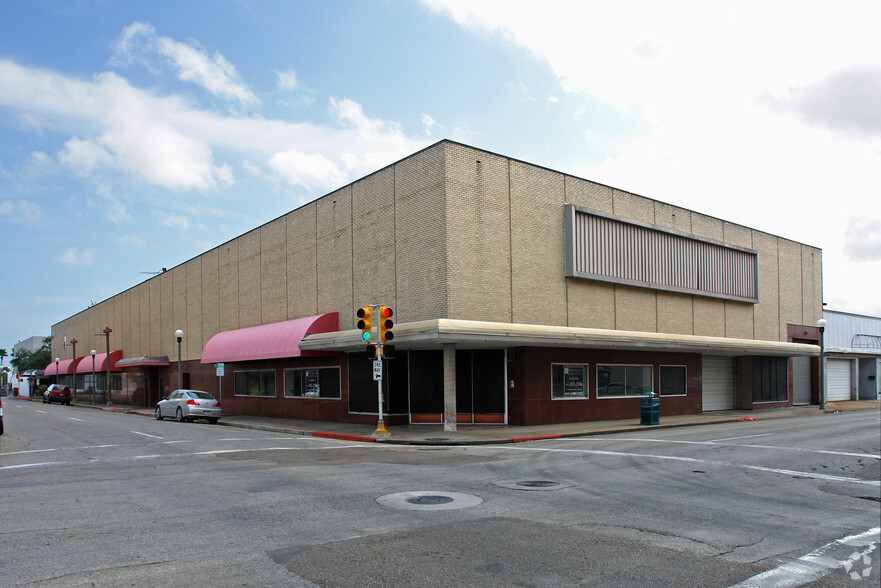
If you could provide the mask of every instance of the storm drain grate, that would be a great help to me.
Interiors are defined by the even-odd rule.
[[[568,481],[534,480],[526,479],[528,480],[505,480],[491,482],[495,486],[512,490],[525,491],[554,491],[578,486],[578,483]]]
[[[412,510],[445,510],[469,508],[480,504],[484,501],[478,496],[463,493],[440,491],[416,491],[390,494],[379,497],[376,501],[381,505],[397,509]]]

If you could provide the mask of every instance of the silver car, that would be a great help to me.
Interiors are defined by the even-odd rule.
[[[217,422],[221,416],[221,404],[210,394],[203,391],[182,389],[175,391],[157,403],[155,411],[156,420],[161,420],[165,417],[173,417],[179,422],[191,422],[196,418],[204,418],[213,424]]]

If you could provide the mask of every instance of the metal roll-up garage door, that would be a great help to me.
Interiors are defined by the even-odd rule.
[[[826,364],[826,378],[827,392],[826,396],[828,401],[842,401],[851,400],[851,388],[852,384],[851,380],[852,364],[852,360],[827,359]]]
[[[811,357],[794,357],[792,360],[793,386],[793,403],[797,405],[802,404],[811,404]]]
[[[734,358],[726,357],[716,357],[702,356],[702,403],[703,411],[732,410],[735,406],[735,393]]]

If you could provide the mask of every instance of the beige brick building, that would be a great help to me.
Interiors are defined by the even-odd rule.
[[[450,141],[442,141],[337,190],[52,326],[53,355],[68,361],[57,368],[63,378],[86,374],[77,387],[88,388],[92,359],[80,360],[92,347],[104,352],[102,330],[110,326],[111,377],[114,401],[151,405],[179,385],[220,393],[214,363],[225,362],[222,386],[224,412],[363,422],[376,421],[377,391],[354,313],[359,307],[378,302],[394,309],[396,357],[384,361],[387,422],[501,422],[525,424],[639,416],[639,401],[647,391],[659,392],[664,415],[730,408],[758,408],[816,401],[817,320],[822,316],[822,270],[820,249],[593,182]],[[792,357],[810,357],[807,390],[793,388]],[[278,329],[292,349],[270,342]],[[80,340],[75,359],[62,340]],[[177,329],[183,330],[178,372]]]

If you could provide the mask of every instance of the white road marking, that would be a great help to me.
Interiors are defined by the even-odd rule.
[[[38,463],[24,464],[8,466],[4,466],[0,467],[0,470],[13,469],[18,469],[32,467],[37,467],[42,466],[64,464],[68,462],[40,462]]]
[[[274,451],[278,450],[285,451],[305,451],[328,450],[348,448],[362,448],[362,445],[344,445],[341,446],[309,448],[301,447],[267,447],[240,449],[216,450],[212,450],[199,452],[195,452],[191,455],[213,455],[233,453],[268,451]]]
[[[869,485],[877,486],[881,486],[881,481],[877,480],[867,480],[858,478],[854,478],[842,476],[836,476],[811,472],[802,472],[790,470],[764,467],[760,466],[746,465],[739,465],[738,467],[787,475],[820,479],[835,481]]]
[[[707,443],[716,443],[726,441],[736,440],[740,439],[753,438],[758,437],[769,436],[772,434],[768,433],[766,434],[758,434],[741,436],[725,438],[709,440],[708,439]]]
[[[69,417],[70,420],[72,420],[80,422],[86,422],[82,419],[81,419],[73,417]]]
[[[47,412],[42,410],[37,409],[36,412],[39,413],[43,414],[47,414]]]
[[[188,440],[177,440],[175,441],[163,441],[163,444],[172,444],[189,443],[193,441]]]
[[[776,473],[807,478],[812,478],[851,483],[876,486],[881,486],[881,481],[855,478],[789,470],[710,460],[672,456],[667,456],[626,452],[595,450],[528,447],[511,446],[506,449],[512,450],[546,452],[571,453],[580,453],[584,454],[647,458],[652,459],[681,461],[731,467],[736,467]]]
[[[149,455],[135,456],[130,459],[141,459],[156,458],[163,457],[162,455],[156,454],[152,454],[154,455]]]
[[[13,452],[8,452],[3,454],[4,456],[20,454],[36,453],[43,452],[50,452],[56,449],[52,448],[51,449],[31,450],[25,450]]]
[[[164,439],[163,437],[149,434],[136,431],[129,431],[132,433],[140,435],[147,437],[158,439]]]
[[[881,460],[881,454],[856,453],[839,451],[814,449],[790,447],[749,444],[724,444],[725,446],[736,447],[751,449],[767,449],[808,453],[814,453]],[[696,445],[715,445],[724,440],[706,441],[695,441],[673,440],[642,438],[616,438],[590,437],[574,437],[565,439],[555,439],[556,442],[564,441],[575,442],[591,441],[598,442],[613,440],[618,441],[650,443],[658,443]]]
[[[798,586],[812,582],[827,575],[836,569],[843,568],[849,564],[853,564],[876,549],[881,538],[881,527],[875,527],[864,532],[839,539],[829,543],[812,552],[807,554],[796,560],[782,565],[752,577],[730,588],[748,588]],[[860,552],[854,551],[847,559],[841,560],[828,556],[828,552],[841,545],[845,545],[851,548],[865,548]]]

